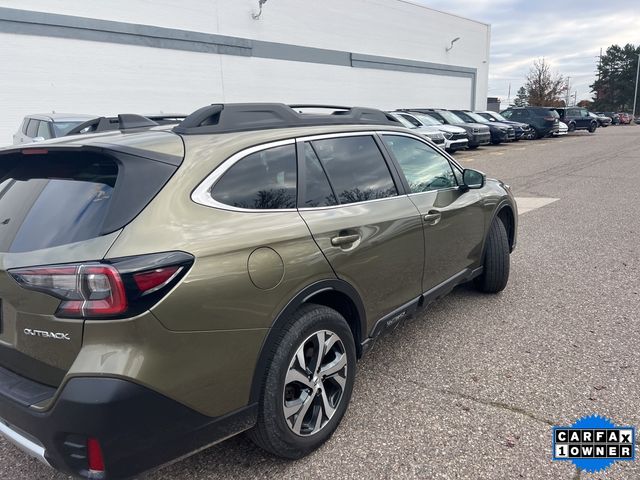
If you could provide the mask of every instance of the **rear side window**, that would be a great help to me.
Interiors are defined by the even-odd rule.
[[[385,160],[372,136],[354,136],[312,141],[312,144],[327,174],[340,203],[345,204],[384,198],[397,195],[397,190]]]
[[[295,145],[291,144],[278,147],[269,148],[246,156],[230,167],[215,184],[211,191],[212,198],[220,203],[238,208],[251,209],[288,209],[296,207],[296,195],[297,171]]]
[[[305,175],[305,181],[302,207],[319,207],[337,205],[337,200],[322,166],[313,148],[310,143],[305,143],[304,153]]]
[[[45,121],[40,121],[37,133],[37,137],[41,137],[45,139],[45,140],[48,139],[52,138],[51,136],[49,123]]]
[[[0,180],[0,252],[24,252],[57,246],[93,238],[100,235],[109,207],[118,173],[117,165],[107,157],[85,155],[81,158],[66,158],[62,155],[51,155],[20,158]]]
[[[37,136],[37,132],[39,128],[40,121],[32,119],[30,119],[28,125],[27,124],[26,135],[29,137],[34,138]]]

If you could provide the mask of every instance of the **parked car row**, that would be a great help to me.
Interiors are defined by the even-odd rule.
[[[408,128],[415,130],[430,139],[433,143],[451,153],[464,149],[474,149],[485,145],[563,135],[573,131],[582,130],[594,133],[598,127],[607,127],[613,125],[640,123],[640,117],[636,119],[631,115],[626,113],[603,112],[593,113],[582,107],[529,107],[511,107],[499,113],[491,111],[474,111],[459,109],[444,109],[422,108],[403,109],[387,112],[396,120]],[[27,115],[13,138],[14,145],[37,142],[79,133],[86,133],[94,131],[97,125],[96,120],[110,121],[115,125],[118,121],[116,117],[109,119],[93,115],[79,114],[52,113]],[[160,114],[144,116],[148,119],[160,124],[178,123],[185,118],[185,114]]]

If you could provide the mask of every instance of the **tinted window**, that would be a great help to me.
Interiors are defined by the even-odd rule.
[[[30,120],[29,118],[25,118],[21,126],[20,131],[24,134],[26,134],[28,125]]]
[[[295,145],[279,146],[254,153],[242,159],[232,166],[218,181],[213,188],[211,194],[214,199],[221,203],[239,208],[254,209],[280,209],[296,207],[296,189],[297,175]]]
[[[404,136],[384,135],[383,140],[398,162],[408,182],[411,193],[417,193],[453,187],[457,186],[456,178],[449,162],[444,156],[420,141]]]
[[[37,120],[31,119],[27,127],[26,133],[28,137],[34,138],[37,136],[37,132],[39,127],[39,123],[41,123]]]
[[[49,127],[49,123],[44,121],[40,121],[36,137],[41,137],[45,139],[50,139],[51,137],[50,129]]]
[[[351,203],[388,197],[397,195],[397,191],[386,163],[372,136],[355,136],[313,141],[313,146],[332,184],[340,203]]]
[[[57,246],[93,238],[100,235],[109,207],[118,171],[116,164],[112,161],[102,157],[86,155],[69,158],[61,154],[51,154],[44,156],[19,158],[0,180],[0,251],[22,252]]]
[[[508,119],[512,117],[513,113],[513,111],[508,110],[503,112],[502,111],[502,116]]]
[[[311,144],[305,143],[304,153],[305,171],[304,197],[302,207],[318,207],[336,205],[337,201],[328,180],[323,168]]]

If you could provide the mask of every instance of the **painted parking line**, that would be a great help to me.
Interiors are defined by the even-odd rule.
[[[499,156],[505,155],[505,152],[491,152],[490,155],[494,155]]]
[[[543,197],[516,197],[517,206],[519,215],[538,209],[555,202],[559,200],[559,198]]]

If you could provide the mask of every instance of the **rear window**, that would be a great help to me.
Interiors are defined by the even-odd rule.
[[[24,156],[5,172],[0,181],[0,252],[23,252],[52,247],[85,240],[99,236],[108,213],[118,173],[116,162],[106,157],[86,154],[69,158],[62,154],[51,154],[44,156]]]
[[[552,109],[540,108],[536,108],[532,110],[538,115],[543,116],[552,116],[556,118],[560,117],[557,111]]]

